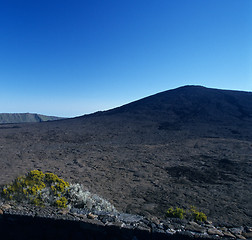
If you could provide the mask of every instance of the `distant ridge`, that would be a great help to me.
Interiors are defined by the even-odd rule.
[[[52,116],[47,116],[39,114],[27,113],[0,113],[0,124],[9,123],[17,123],[36,122],[41,122],[59,120],[63,118]]]

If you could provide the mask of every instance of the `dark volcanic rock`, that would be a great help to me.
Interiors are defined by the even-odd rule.
[[[226,226],[234,226],[249,225],[252,221],[251,211],[252,207],[251,187],[252,183],[252,93],[245,92],[211,89],[195,86],[187,86],[154,95],[112,110],[97,113],[72,119],[38,123],[1,125],[0,132],[0,184],[9,183],[16,177],[33,169],[40,169],[45,172],[50,171],[71,182],[79,182],[85,185],[90,191],[98,194],[112,202],[119,211],[147,216],[164,216],[165,211],[171,206],[187,208],[193,205],[205,213],[215,223],[226,223]]]
[[[152,221],[142,216],[123,213],[96,212],[97,215],[92,212],[82,215],[65,210],[64,215],[60,209],[49,207],[42,208],[27,204],[11,202],[10,208],[4,210],[0,216],[0,225],[3,229],[1,236],[6,239],[35,239],[51,239],[52,235],[55,235],[54,239],[102,239],[115,240],[113,239],[130,240],[134,239],[145,240],[150,239],[150,240],[187,239],[224,239],[230,238],[237,239],[248,239],[251,235],[251,227],[230,228],[215,226],[206,222],[200,222],[198,223],[186,220],[181,221],[174,218],[163,220],[156,218]],[[3,203],[0,203],[0,209],[5,208]],[[80,236],[71,236],[77,232]],[[173,225],[177,225],[175,230]],[[47,229],[45,233],[43,229]],[[34,237],[27,237],[32,235]]]

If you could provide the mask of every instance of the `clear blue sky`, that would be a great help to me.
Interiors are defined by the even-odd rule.
[[[252,0],[246,0],[0,0],[0,112],[35,112],[48,115],[69,116],[75,116],[115,107],[152,94],[184,85],[194,84],[217,88],[252,91]]]

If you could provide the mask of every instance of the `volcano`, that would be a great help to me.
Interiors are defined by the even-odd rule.
[[[91,191],[109,200],[117,209],[121,211],[149,216],[163,217],[166,211],[170,206],[188,208],[193,205],[203,212],[216,223],[229,223],[235,225],[243,225],[252,223],[252,196],[251,192],[252,174],[252,93],[248,92],[213,89],[200,86],[185,86],[176,89],[165,91],[107,111],[102,111],[80,117],[49,122],[14,124],[0,124],[0,184],[8,183],[18,176],[34,169],[53,172],[71,182],[81,182]]]

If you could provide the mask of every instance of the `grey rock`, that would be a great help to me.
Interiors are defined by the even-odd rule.
[[[157,225],[155,223],[151,223],[150,226],[153,232],[154,229],[157,229]]]
[[[0,207],[3,211],[5,211],[11,208],[12,207],[8,204],[2,204]]]
[[[134,227],[133,226],[128,224],[122,223],[121,228],[128,229],[134,229]]]
[[[177,232],[173,229],[168,229],[165,231],[167,235],[172,235],[176,233]]]
[[[160,224],[160,220],[156,217],[151,217],[150,220],[152,222],[156,224],[156,225]]]
[[[104,224],[109,222],[113,223],[111,222],[115,222],[115,216],[105,215],[100,215],[99,214],[98,219],[104,223]]]
[[[148,219],[144,218],[141,220],[141,224],[142,223],[148,226],[151,226],[151,223]]]
[[[212,237],[206,233],[195,233],[194,236],[195,239],[212,239]]]
[[[142,220],[143,220],[143,216],[138,215],[134,215],[125,213],[120,213],[117,218],[119,219],[117,220],[127,223],[131,223],[138,222]]]
[[[198,224],[194,222],[188,222],[190,223],[186,225],[185,228],[187,230],[193,231],[194,232],[198,232],[202,233],[206,231],[206,229]]]
[[[245,240],[247,238],[245,237],[240,234],[235,234],[236,238],[240,239],[244,239]]]
[[[157,224],[157,228],[163,230],[164,230],[164,228],[163,224]]]
[[[230,238],[236,238],[233,234],[227,231],[228,232],[224,231],[223,233],[225,237]]]
[[[112,226],[119,227],[120,228],[125,226],[125,224],[121,222],[117,222],[111,223],[113,222],[109,222],[104,225],[108,226]]]
[[[225,227],[219,227],[221,228],[217,228],[222,231],[227,232],[229,230]]]
[[[210,228],[207,230],[208,234],[213,235],[224,236],[223,232],[215,228]]]
[[[149,228],[147,225],[143,224],[139,224],[136,228],[137,229],[145,231],[151,232],[150,226]]]
[[[70,213],[72,213],[86,215],[90,212],[89,210],[85,209],[71,208]]]
[[[244,231],[244,227],[240,226],[242,227],[236,228],[230,228],[229,231],[233,234],[240,234]]]
[[[161,233],[165,234],[166,232],[166,231],[156,228],[154,229],[152,229],[152,233]]]

